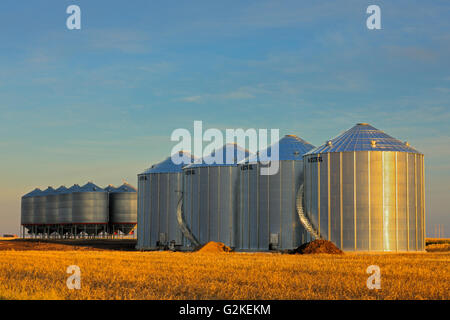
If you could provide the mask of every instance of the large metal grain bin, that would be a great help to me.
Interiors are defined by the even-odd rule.
[[[58,218],[59,212],[59,194],[64,191],[65,187],[62,186],[57,189],[47,193],[45,197],[46,207],[46,224],[48,225],[48,229],[49,233],[53,233],[53,232],[57,231]]]
[[[240,175],[239,220],[239,249],[255,251],[274,249],[293,249],[310,240],[307,232],[301,224],[296,206],[296,199],[299,188],[303,181],[303,155],[315,147],[311,144],[294,135],[287,135],[270,147],[254,156],[250,157],[245,163],[239,165]],[[273,175],[261,175],[261,169],[268,160],[272,157],[272,165],[276,160],[275,150],[278,150],[278,172]]]
[[[74,226],[75,233],[84,232],[90,234],[97,234],[106,230],[109,219],[109,212],[108,193],[93,183],[90,182],[85,185],[72,191],[72,222]]]
[[[36,188],[36,189],[23,196],[21,200],[21,225],[25,227],[28,231],[28,233],[32,233],[32,229],[35,224],[35,217],[34,219],[35,212],[34,205],[34,201],[37,196],[41,195],[42,191],[40,189]]]
[[[37,226],[37,233],[45,234],[49,234],[48,222],[50,217],[49,216],[49,206],[47,205],[47,201],[49,196],[55,194],[55,189],[49,186],[46,190],[42,191],[42,193],[36,197],[34,201],[35,207],[35,223]]]
[[[71,212],[71,207],[68,211],[67,204],[67,199],[70,195],[69,189],[64,186],[60,186],[56,191],[56,204],[57,202],[56,211],[57,209],[56,217],[56,221],[55,223],[57,231],[62,236],[66,231],[67,224],[71,224],[71,214],[69,218],[69,212]]]
[[[177,207],[182,194],[182,168],[187,165],[191,164],[195,159],[189,152],[181,151],[176,154],[153,166],[138,176],[138,236],[137,249],[149,249],[172,244],[180,247],[183,243],[183,235],[177,217]],[[178,157],[176,164],[171,158]]]
[[[75,184],[68,189],[59,193],[58,198],[59,196],[58,215],[58,223],[62,229],[63,234],[69,233],[70,234],[74,234],[72,215],[73,207],[73,194],[79,192],[81,188],[78,184]]]
[[[204,244],[210,241],[221,242],[230,247],[237,247],[238,231],[238,201],[239,179],[239,168],[236,164],[249,156],[249,152],[235,144],[227,144],[203,159],[198,163],[191,164],[183,169],[184,174],[183,201],[183,216],[187,225],[199,244]],[[186,241],[186,244],[192,245],[192,241]]]
[[[304,155],[305,172],[304,191],[304,209],[311,222],[317,229],[321,237],[332,241],[344,251],[424,251],[425,227],[424,162],[424,155],[406,144],[365,123],[360,123],[342,134]]]
[[[124,183],[123,185],[117,188],[110,186],[104,189],[109,193],[109,210],[110,216],[109,218],[113,233],[116,231],[120,231],[125,234],[129,234],[135,227],[137,223],[137,191],[134,187],[127,183]]]

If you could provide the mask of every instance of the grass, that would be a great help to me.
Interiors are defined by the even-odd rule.
[[[7,251],[0,252],[0,297],[7,299],[450,299],[450,252],[385,254],[348,253],[343,255],[296,255],[253,253],[212,254],[164,252],[76,251]],[[66,286],[67,275],[66,268],[70,265],[77,265],[81,268],[82,290],[69,290]],[[370,265],[378,265],[381,269],[381,290],[369,290],[366,285],[368,275],[365,269]]]

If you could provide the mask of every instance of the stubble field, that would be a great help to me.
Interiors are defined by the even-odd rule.
[[[191,253],[169,252],[143,252],[104,250],[73,250],[68,250],[6,250],[0,251],[0,299],[450,299],[450,252],[435,252],[392,254],[381,254],[347,253],[343,255],[299,255],[260,253]],[[365,271],[369,265],[378,265],[381,270],[381,290],[368,290],[366,283],[369,276]],[[81,270],[81,290],[68,290],[66,283],[69,274],[65,272],[69,265],[78,265]]]

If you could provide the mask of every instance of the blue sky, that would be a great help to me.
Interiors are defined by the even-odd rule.
[[[400,140],[406,140],[425,154],[427,190],[427,225],[430,235],[436,223],[442,223],[450,237],[449,191],[450,167],[450,3],[446,1],[161,1],[46,0],[33,1],[1,0],[0,8],[0,233],[18,232],[20,220],[20,196],[37,187],[81,184],[91,180],[100,185],[120,184],[123,178],[136,185],[136,174],[167,156],[174,144],[170,140],[170,133],[177,128],[192,128],[194,120],[203,120],[205,127],[223,128],[280,128],[282,134],[296,134],[315,145],[319,145],[359,122],[367,122]],[[66,7],[72,4],[80,5],[82,12],[82,30],[70,31],[66,29]],[[382,30],[371,31],[366,28],[366,9],[371,3],[381,6]]]

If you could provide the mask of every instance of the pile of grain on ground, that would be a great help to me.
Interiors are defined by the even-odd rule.
[[[197,252],[202,253],[227,253],[232,251],[231,248],[220,242],[216,242],[210,241],[212,242],[209,242],[200,248]]]
[[[314,240],[314,241],[304,244],[296,249],[294,249],[292,253],[305,254],[316,254],[320,253],[335,254],[343,254],[343,253],[333,242],[326,240]]]

